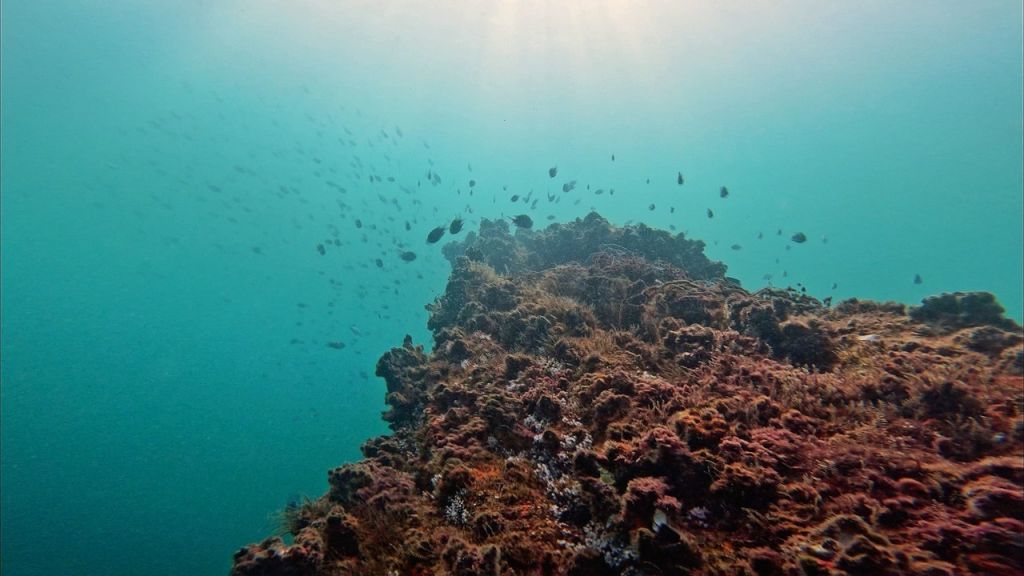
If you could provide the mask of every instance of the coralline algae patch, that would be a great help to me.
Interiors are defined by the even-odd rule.
[[[926,300],[921,307],[850,300],[831,308],[790,289],[748,292],[724,276],[726,267],[703,256],[703,243],[640,226],[615,228],[594,213],[582,221],[511,235],[507,223],[483,221],[480,231],[444,248],[454,267],[444,295],[430,306],[433,354],[407,340],[381,357],[376,371],[387,383],[387,421],[394,433],[365,442],[363,460],[329,471],[330,492],[290,512],[291,546],[275,536],[236,552],[233,575],[721,574],[780,575],[898,574],[1020,574],[1024,569],[1024,355],[1022,331],[987,293],[948,294]]]

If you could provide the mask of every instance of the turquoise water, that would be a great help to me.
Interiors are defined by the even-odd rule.
[[[296,495],[324,492],[327,469],[355,457],[364,438],[382,433],[383,383],[372,376],[375,359],[407,333],[427,343],[425,304],[443,289],[448,265],[425,234],[461,213],[472,230],[479,218],[529,213],[540,224],[580,217],[593,208],[617,223],[640,221],[699,237],[747,288],[802,283],[812,295],[917,301],[950,290],[993,290],[1015,319],[1022,319],[1022,18],[1020,2],[892,2],[689,5],[679,2],[340,2],[158,2],[13,0],[2,11],[2,489],[1,564],[4,574],[226,574],[232,551],[275,530],[271,514]],[[536,210],[509,199],[534,192]],[[418,253],[413,263],[398,258],[400,249]],[[798,231],[809,237],[801,246],[787,240]]]

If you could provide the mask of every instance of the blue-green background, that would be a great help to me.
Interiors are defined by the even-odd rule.
[[[926,295],[951,290],[993,290],[1016,319],[1022,316],[1022,18],[1020,1],[711,2],[557,1],[491,2],[7,0],[2,8],[2,559],[5,576],[226,574],[233,550],[274,530],[269,515],[296,494],[320,495],[328,468],[357,457],[363,439],[381,433],[382,383],[371,375],[376,357],[408,333],[427,343],[425,304],[442,290],[448,269],[438,246],[425,246],[426,231],[460,213],[470,221],[527,211],[508,196],[554,192],[563,200],[530,212],[539,223],[569,220],[594,208],[615,222],[642,221],[700,237],[748,288],[803,282],[813,295],[918,301]],[[315,245],[334,235],[344,244],[318,256]],[[811,239],[786,251],[787,237],[798,230]],[[396,257],[402,244],[420,255],[408,265]],[[443,177],[438,187],[425,183],[428,168]],[[580,182],[571,194],[559,190],[570,178]],[[344,351],[326,347],[328,340],[346,341]],[[585,186],[616,190],[596,197]]]

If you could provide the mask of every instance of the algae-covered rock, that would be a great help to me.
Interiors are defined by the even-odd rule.
[[[991,294],[938,295],[906,315],[903,306],[848,300],[833,310],[796,291],[768,289],[751,293],[724,277],[725,267],[704,257],[702,243],[638,225],[618,228],[593,214],[571,223],[512,233],[507,223],[483,221],[479,231],[444,248],[454,267],[444,294],[430,306],[434,345],[430,355],[408,339],[380,357],[376,374],[385,380],[392,434],[365,442],[362,460],[331,470],[329,495],[304,510],[292,547],[275,538],[241,549],[232,574],[286,575],[397,574],[635,574],[1007,574],[1023,572],[1021,530],[1024,526],[1024,389],[1020,327],[1005,318]]]

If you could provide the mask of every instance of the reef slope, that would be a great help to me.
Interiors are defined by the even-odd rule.
[[[329,471],[330,492],[289,512],[292,545],[275,536],[237,551],[232,575],[724,574],[1020,574],[1024,569],[1024,398],[1022,333],[988,293],[948,294],[926,300],[921,307],[850,300],[832,308],[792,290],[745,291],[702,253],[704,244],[641,226],[616,228],[593,213],[584,220],[511,235],[505,222],[482,222],[481,231],[444,249],[454,267],[445,292],[431,307],[432,354],[409,340],[380,357],[376,373],[387,382],[386,419],[394,433],[365,442],[362,460]]]

